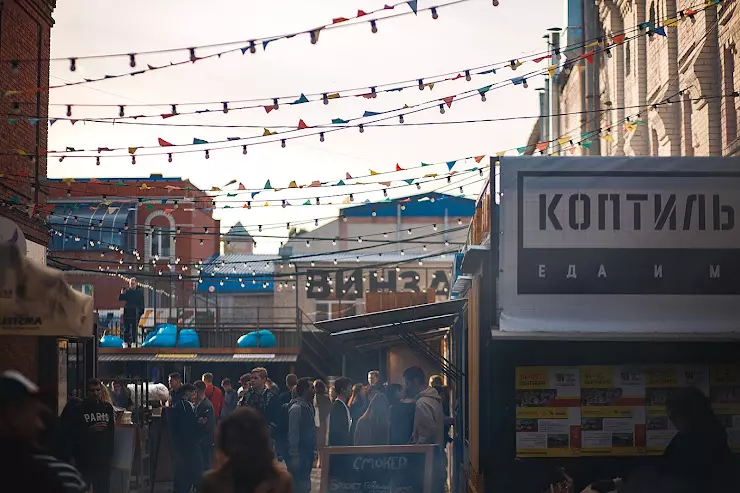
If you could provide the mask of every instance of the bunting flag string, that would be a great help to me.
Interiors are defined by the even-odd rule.
[[[161,66],[147,64],[146,68],[112,75],[108,74],[97,78],[86,78],[80,81],[72,82],[50,86],[33,88],[13,92],[28,95],[64,87],[70,87],[124,77],[140,75],[148,72],[194,63],[207,59],[220,58],[226,54],[240,52],[244,54],[248,52],[255,54],[259,44],[265,52],[268,44],[281,40],[290,39],[299,35],[308,34],[312,45],[319,41],[319,33],[323,31],[363,24],[366,20],[359,20],[363,17],[374,14],[379,15],[403,5],[411,6],[412,2],[404,1],[393,5],[388,5],[369,12],[359,10],[356,16],[348,18],[334,18],[331,23],[305,30],[291,33],[253,39],[197,46],[144,51],[143,52],[118,53],[103,55],[84,55],[49,59],[49,61],[67,61],[71,72],[76,72],[80,62],[86,60],[110,58],[127,58],[129,67],[136,68],[138,63],[137,57],[156,54],[180,53],[187,58]],[[377,22],[410,15],[416,16],[421,11],[431,11],[434,19],[440,9],[464,3],[472,0],[452,0],[446,3],[418,10],[415,6],[410,11],[393,13],[376,17],[369,21],[373,33],[377,32]],[[13,73],[19,73],[25,65],[33,66],[37,59],[24,59],[19,58],[0,61],[9,64]],[[203,55],[197,52],[222,47],[220,51]]]
[[[458,80],[464,76],[469,82],[471,75],[485,75],[507,66],[515,70],[529,59],[535,64],[552,57],[545,53],[538,53],[503,62],[499,62],[469,69],[391,83],[340,90],[334,90],[306,95],[302,94],[296,100],[287,104],[301,104],[312,100],[307,98],[319,98],[312,101],[324,101],[326,105],[332,99],[361,96],[368,98],[375,98],[379,92],[394,92],[418,85],[421,90],[428,86],[432,90],[435,83]],[[297,96],[282,96],[280,97],[249,99],[226,101],[217,101],[141,104],[91,104],[63,103],[50,105],[64,107],[68,117],[71,116],[73,107],[114,107],[117,111],[117,117],[110,117],[110,119],[126,118],[126,109],[145,106],[152,107],[168,107],[172,111],[155,115],[134,115],[130,118],[160,117],[164,119],[179,115],[218,111],[226,113],[235,110],[262,108],[268,113],[278,108],[282,100],[295,98]],[[21,90],[9,90],[4,92],[4,97],[27,96],[43,90],[132,75],[139,75],[145,72],[188,63],[213,56],[220,56],[233,50],[175,63],[161,67],[148,66],[146,69],[114,76],[107,75],[99,79],[91,79],[43,88],[36,88]],[[561,52],[566,53],[583,47],[596,46],[604,41],[602,36],[592,40],[564,47]],[[191,113],[178,111],[177,106],[218,105],[218,108],[210,108]],[[615,44],[620,44],[619,39],[623,40],[627,32],[641,29],[638,27],[625,31],[621,35],[612,34]],[[249,102],[261,103],[239,108],[231,108],[230,105]],[[13,60],[13,72],[19,72],[19,60]],[[341,92],[357,92],[364,91],[359,94],[340,95]],[[358,18],[368,14],[358,10]],[[411,86],[395,87],[407,83],[415,83]],[[182,48],[172,51],[189,50],[197,48]],[[118,54],[110,56],[131,56],[131,54]],[[424,82],[438,77],[442,80]],[[377,88],[385,86],[392,86],[381,90]],[[675,25],[676,19],[668,19]],[[241,48],[242,54],[249,48]],[[387,6],[377,11],[387,10]],[[76,56],[75,60],[85,58]],[[393,6],[402,5],[404,1]],[[269,101],[273,104],[263,104]]]
[[[397,113],[402,111],[406,114],[411,114],[432,108],[428,104],[439,104],[440,111],[444,112],[445,104],[449,109],[454,98],[463,99],[476,95],[480,95],[480,89],[475,89],[439,99],[427,101],[410,107],[397,108],[383,112],[365,112],[363,116],[350,120],[341,119],[349,124],[356,119],[379,116],[375,121],[348,126],[357,126],[360,132],[364,132],[364,125],[375,123],[399,116],[401,122],[405,114],[386,116],[390,113]],[[62,154],[60,160],[70,157],[95,157],[97,165],[101,162],[100,153],[120,150],[107,147],[99,147],[94,150],[77,150],[73,148],[68,148],[64,151],[48,151],[47,154],[53,155]],[[282,146],[286,147],[286,141],[295,138],[301,138],[316,134],[316,132],[300,135],[292,135],[284,137],[282,135],[310,128],[304,123],[299,122],[298,128],[292,129],[278,136]],[[231,137],[221,141],[209,143],[201,139],[194,139],[193,144],[181,144],[181,146],[227,143],[235,141],[251,141],[258,138],[258,136],[241,138]],[[511,79],[510,83],[514,85],[522,84],[527,87],[526,78],[544,74],[542,72],[534,72]],[[326,129],[318,128],[321,141],[326,133],[341,130],[349,127],[335,127]],[[201,152],[195,148],[173,152],[167,151],[168,161],[172,161],[172,155],[176,153]],[[136,158],[129,150],[134,149],[151,149],[157,146],[136,146],[127,148],[131,156],[132,163],[136,163]],[[584,55],[565,61],[564,66],[577,63],[584,59]],[[588,52],[591,57],[601,51],[607,52],[612,45],[607,44],[603,49]],[[178,147],[160,138],[159,143],[161,147]],[[277,135],[275,131],[265,128],[262,137]],[[251,142],[252,145],[274,142],[274,139],[260,142]],[[217,146],[217,149],[233,148],[234,145]],[[244,155],[247,151],[247,144],[236,144],[241,145]],[[207,160],[212,149],[206,149],[204,153]],[[85,152],[97,152],[93,156],[80,154]],[[495,88],[505,87],[507,82],[503,82]],[[153,152],[145,154],[148,156],[162,154]],[[114,157],[121,157],[121,155],[108,155],[107,158]],[[492,87],[486,87],[487,93]]]

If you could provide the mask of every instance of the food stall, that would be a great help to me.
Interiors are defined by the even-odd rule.
[[[459,271],[457,295],[470,299],[459,326],[465,361],[458,361],[466,376],[463,390],[457,396],[463,410],[456,426],[460,431],[456,468],[464,488],[475,492],[542,491],[557,480],[561,466],[576,482],[576,492],[592,480],[628,475],[632,471],[652,464],[677,432],[666,415],[665,401],[675,388],[695,386],[710,398],[716,415],[726,428],[730,447],[740,453],[740,265],[737,260],[740,230],[736,211],[740,211],[740,160],[722,158],[588,157],[503,157],[492,169],[487,231],[466,247]]]
[[[91,297],[73,290],[66,282],[60,272],[25,257],[15,244],[2,244],[0,248],[0,357],[0,369],[18,369],[37,382],[42,389],[58,391],[49,393],[58,396],[47,403],[54,411],[61,412],[71,391],[83,389],[84,381],[95,374],[95,355],[93,306]]]

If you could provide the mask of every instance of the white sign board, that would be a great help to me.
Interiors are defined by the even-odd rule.
[[[517,157],[501,159],[500,325],[503,331],[636,332],[724,332],[740,330],[740,160],[734,158],[572,157]]]

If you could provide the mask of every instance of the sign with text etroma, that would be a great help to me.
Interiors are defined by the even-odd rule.
[[[328,493],[431,493],[431,483],[434,445],[399,445],[390,446],[325,447],[322,451],[321,462],[322,466],[321,487],[320,492]]]
[[[543,331],[720,332],[737,330],[740,325],[740,160],[728,158],[578,157],[520,157],[500,159],[501,212],[500,287],[501,329],[512,331]]]

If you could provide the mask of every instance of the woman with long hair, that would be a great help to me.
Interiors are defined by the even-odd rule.
[[[350,429],[350,436],[354,436],[354,433],[357,422],[367,409],[366,395],[366,391],[363,385],[358,383],[352,387],[352,394],[348,402],[348,407],[350,411],[352,422]]]
[[[218,467],[207,472],[204,476],[200,490],[201,493],[293,493],[291,477],[284,471],[278,468],[274,459],[268,428],[263,418],[254,409],[247,407],[240,407],[221,421],[217,441]]]
[[[354,435],[354,445],[360,446],[385,445],[389,445],[390,419],[389,404],[386,396],[381,393],[376,393],[371,400],[366,412],[359,418]]]
[[[317,449],[319,453],[319,461],[317,464],[320,468],[320,462],[321,452],[326,445],[328,428],[329,415],[331,411],[331,401],[328,395],[328,391],[326,385],[320,378],[313,382],[315,393],[314,402],[316,430],[317,436]]]

